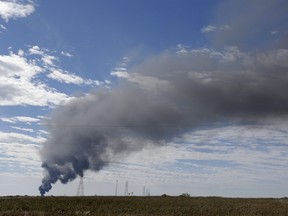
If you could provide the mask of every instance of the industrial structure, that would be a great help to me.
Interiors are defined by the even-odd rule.
[[[118,190],[118,180],[116,180],[116,185],[115,192],[115,196],[117,196]]]
[[[78,187],[76,196],[84,196],[84,190],[83,177],[80,177],[79,187],[78,185]]]
[[[128,188],[128,181],[126,181],[125,186],[124,196],[128,196],[129,195]]]

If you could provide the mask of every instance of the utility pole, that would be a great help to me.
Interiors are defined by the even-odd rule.
[[[143,188],[142,196],[145,196],[146,192],[146,189],[144,185]]]
[[[118,180],[116,180],[116,185],[115,192],[115,196],[117,196],[118,188]]]
[[[126,181],[125,186],[125,190],[124,195],[127,196],[128,196],[128,181]]]
[[[146,196],[150,196],[150,189],[148,187],[146,190]]]

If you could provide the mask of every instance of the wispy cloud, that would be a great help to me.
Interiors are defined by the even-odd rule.
[[[0,132],[0,140],[1,142],[10,143],[16,143],[31,144],[31,143],[40,145],[42,143],[46,140],[45,138],[38,136],[37,137],[26,135],[21,133],[9,132]]]
[[[3,33],[3,31],[7,31],[7,30],[6,26],[5,26],[1,24],[0,25],[0,33]]]
[[[208,33],[216,31],[220,31],[227,30],[231,28],[229,25],[223,25],[219,26],[213,25],[206,25],[208,26],[203,26],[205,27],[201,28],[201,32],[204,33]]]
[[[35,132],[34,129],[28,128],[19,127],[15,126],[11,126],[11,128],[21,131],[33,133]]]
[[[28,124],[35,123],[40,121],[40,119],[32,117],[22,116],[17,116],[13,117],[0,117],[0,120],[4,122],[11,123],[24,123]]]
[[[0,96],[1,100],[0,105],[21,105],[44,106],[52,106],[63,103],[73,98],[72,97],[49,86],[49,82],[45,81],[39,77],[44,75],[49,78],[66,84],[84,85],[91,86],[100,86],[106,83],[96,80],[86,79],[59,67],[59,58],[56,53],[39,47],[40,46],[31,46],[28,51],[26,51],[19,49],[17,53],[9,52],[9,54],[4,55],[0,55],[0,82],[1,80],[0,89]],[[59,52],[58,55],[62,55]]]
[[[10,19],[14,19],[26,17],[33,13],[35,11],[35,7],[31,0],[26,3],[23,3],[23,1],[17,0],[1,0],[0,3],[0,17],[6,21],[7,23]]]
[[[124,70],[120,68],[115,68],[115,71],[111,72],[111,75],[120,78],[128,80],[130,82],[136,83],[137,84],[144,89],[151,90],[156,89],[159,87],[170,84],[167,81],[158,79],[154,77],[150,76],[145,76],[135,73],[129,73]]]
[[[91,180],[97,176],[98,181],[110,182],[115,179],[123,182],[128,181],[137,185],[145,185],[152,188],[153,193],[170,193],[175,195],[179,194],[179,185],[183,186],[183,192],[188,192],[197,195],[215,195],[236,196],[240,194],[243,196],[271,196],[271,191],[262,194],[249,191],[241,191],[247,188],[256,188],[260,191],[265,189],[269,184],[274,184],[279,185],[278,189],[274,189],[274,195],[281,193],[281,188],[285,187],[288,177],[285,170],[288,162],[285,154],[283,153],[288,144],[287,137],[288,127],[280,124],[272,126],[255,125],[247,126],[228,126],[207,128],[187,133],[162,147],[147,147],[141,151],[126,157],[124,161],[116,158],[106,169],[96,174],[89,173],[87,178]],[[171,190],[177,185],[177,191]],[[278,147],[273,144],[274,142],[278,143]],[[273,138],[270,137],[274,134]]]
[[[73,57],[73,55],[71,53],[67,52],[61,51],[61,55],[68,57]]]
[[[0,159],[1,163],[0,167],[1,173],[4,173],[12,175],[19,173],[24,173],[23,175],[29,176],[32,173],[30,172],[35,173],[36,170],[38,174],[40,170],[39,164],[40,160],[38,153],[39,149],[39,145],[33,144],[25,144],[21,142],[17,143],[19,142],[14,141],[13,143],[3,142],[0,136],[1,155]]]
[[[48,72],[47,77],[54,80],[58,81],[62,83],[79,85],[83,85],[98,86],[102,84],[102,82],[97,80],[87,79],[81,77],[71,72],[62,69],[55,63],[59,61],[59,58],[54,55],[48,53],[52,52],[47,49],[42,49],[38,46],[32,46],[29,50],[29,54],[32,55],[37,55],[41,57],[41,60],[43,64],[43,66]],[[60,55],[68,57],[70,57],[71,59],[72,55],[71,54],[67,52],[61,51]]]
[[[58,61],[58,58],[55,56],[49,54],[48,55],[49,51],[48,49],[42,49],[38,46],[37,45],[35,46],[30,47],[29,51],[29,55],[37,55],[41,57],[41,61],[42,61],[44,67],[47,68],[52,67],[56,67],[55,61]]]
[[[63,83],[81,85],[92,85],[90,86],[96,85],[100,85],[100,81],[94,80],[96,81],[89,79],[85,79],[81,77],[67,71],[65,71],[61,69],[51,69],[51,72],[46,76],[52,79],[56,80]]]
[[[11,52],[9,55],[0,55],[0,82],[1,80],[0,89],[0,96],[1,100],[0,105],[26,105],[41,106],[45,106],[62,103],[68,100],[69,96],[54,89],[49,87],[45,84],[41,82],[36,80],[37,76],[45,70],[41,66],[36,64],[36,62],[25,57],[21,55],[15,54]]]
[[[271,31],[271,34],[274,35],[278,35],[279,33],[279,31],[275,30]]]
[[[31,172],[35,173],[36,170],[39,174],[39,166],[40,160],[38,152],[39,152],[40,146],[46,139],[44,137],[32,135],[34,131],[30,131],[26,128],[14,127],[19,132],[0,132],[0,159],[1,163],[0,168],[1,173],[5,173],[7,174],[14,175],[17,173],[23,173],[23,175],[30,176]],[[20,132],[30,132],[30,134],[26,135]]]

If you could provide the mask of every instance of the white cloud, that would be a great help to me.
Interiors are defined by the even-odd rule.
[[[1,30],[7,30],[7,29],[4,25],[0,24],[0,33],[3,32]]]
[[[176,53],[179,54],[185,55],[186,54],[190,52],[188,51],[190,50],[186,49],[190,47],[187,47],[181,44],[179,44],[177,45],[177,49]]]
[[[47,77],[58,81],[62,83],[70,84],[83,85],[94,85],[98,86],[102,84],[101,82],[97,80],[85,79],[72,73],[68,71],[63,70],[56,65],[55,61],[56,61],[60,60],[55,56],[48,54],[50,51],[46,49],[42,49],[38,46],[32,46],[29,50],[29,54],[32,55],[37,55],[41,56],[41,60],[43,64],[43,67],[49,72],[47,76]],[[61,51],[60,55],[62,55],[68,57],[72,57],[71,53]]]
[[[108,84],[108,85],[112,83],[110,82],[112,81],[108,80],[103,81],[106,83],[104,84]]]
[[[43,56],[44,55],[44,51],[42,50],[41,50],[39,46],[31,46],[33,47],[29,48],[29,54],[32,55],[39,55]]]
[[[129,57],[125,56],[126,57],[123,57],[118,65],[120,67],[124,68],[128,65],[131,60]]]
[[[145,76],[135,73],[129,73],[122,70],[118,71],[115,71],[111,72],[111,75],[116,77],[125,79],[131,82],[138,84],[144,89],[148,90],[152,90],[158,88],[167,87],[169,86],[169,82],[164,80],[161,80],[151,76]]]
[[[44,55],[41,60],[42,60],[45,66],[55,66],[54,61],[58,59],[54,56],[48,55]]]
[[[271,31],[272,36],[273,35],[275,35],[279,34],[279,31],[275,30],[273,31]]]
[[[228,25],[217,26],[215,25],[210,25],[202,27],[200,31],[202,32],[200,33],[208,33],[216,31],[217,31],[221,30],[220,31],[229,29],[232,28]]]
[[[73,57],[73,55],[68,52],[61,51],[61,55],[68,57]]]
[[[22,131],[33,133],[35,131],[33,129],[29,128],[25,128],[21,127],[11,126],[11,128]]]
[[[17,116],[12,118],[20,122],[32,123],[33,122],[39,122],[40,120],[40,119],[32,117],[22,116]]]
[[[0,117],[0,120],[4,122],[11,123],[19,123],[19,122],[28,124],[35,123],[40,121],[40,119],[32,117],[22,116],[17,116],[13,117],[8,117],[10,118],[4,117]]]
[[[3,19],[7,22],[10,20],[8,19],[13,19],[26,17],[31,14],[35,11],[35,8],[32,2],[31,2],[24,4],[21,1],[17,0],[1,0],[0,3],[0,17]]]
[[[207,25],[209,26],[206,26],[202,28],[201,27],[201,32],[204,33],[212,32],[216,30],[217,28],[218,27],[211,25]]]
[[[23,57],[25,54],[25,52],[21,49],[19,49],[18,52],[18,56],[19,56]]]
[[[40,173],[41,171],[41,167],[40,165],[41,163],[39,155],[39,145],[35,144],[24,143],[15,141],[9,143],[0,141],[1,153],[0,162],[1,160],[0,167],[1,173],[5,173],[8,174],[13,175],[21,173],[26,173],[24,175],[28,176],[32,173]],[[0,139],[1,141],[1,136]],[[21,170],[20,172],[18,171]]]
[[[151,188],[154,194],[169,193],[167,194],[177,195],[181,193],[181,187],[186,192],[196,195],[244,196],[283,196],[283,192],[280,188],[287,188],[286,183],[288,176],[286,171],[288,162],[286,155],[283,153],[287,147],[287,137],[288,127],[283,127],[283,125],[269,126],[253,125],[249,126],[231,126],[207,128],[188,133],[161,147],[155,147],[149,146],[140,151],[125,157],[124,161],[117,158],[107,167],[96,174],[90,173],[86,177],[91,180],[97,177],[97,181],[110,182],[117,179],[121,182],[129,181],[129,183],[134,184],[140,188],[143,184]],[[262,194],[266,187],[270,187],[275,184],[278,185],[274,192],[268,191]],[[243,191],[248,188],[253,188],[257,187],[259,192]],[[274,138],[278,144],[278,147],[272,144]],[[141,191],[136,194],[140,195]],[[270,138],[274,133],[274,137]]]
[[[11,132],[5,133],[7,132],[0,132],[0,142],[4,143],[11,143],[11,146],[14,143],[22,143],[29,144],[33,143],[34,144],[38,144],[38,145],[42,143],[47,139],[44,138],[39,136],[37,137],[29,136],[24,134]]]
[[[62,103],[68,100],[69,96],[54,89],[49,87],[40,81],[36,79],[39,74],[44,72],[44,68],[36,64],[36,62],[28,59],[23,56],[23,53],[19,55],[12,53],[8,55],[0,55],[0,99],[1,97],[0,105],[4,106],[7,105],[25,105],[42,106],[46,106],[58,104]]]
[[[49,135],[50,133],[44,130],[39,130],[38,132],[41,134],[45,135]]]
[[[11,123],[15,123],[15,121],[9,118],[0,118],[1,121],[4,122]]]
[[[110,73],[112,74],[110,75],[115,76],[119,78],[124,78],[128,79],[130,76],[128,72],[120,70],[121,71],[118,70],[116,70]]]
[[[45,49],[42,49],[38,46],[32,46],[29,50],[29,54],[32,55],[37,55],[41,56],[41,60],[43,64],[44,67],[47,68],[52,67],[56,67],[55,63],[54,62],[58,60],[58,58],[54,56],[48,54],[49,50]]]
[[[81,85],[100,85],[100,81],[87,79],[83,79],[83,78],[74,74],[67,72],[69,71],[64,71],[60,69],[51,69],[51,72],[46,76],[52,79],[56,80],[63,83]]]
[[[7,55],[0,55],[0,105],[4,106],[11,105],[21,105],[44,106],[52,106],[64,103],[73,98],[68,95],[48,86],[40,77],[41,74],[45,74],[49,78],[56,80],[62,83],[80,85],[101,86],[105,82],[89,79],[85,79],[77,75],[61,69],[56,63],[59,62],[58,57],[49,53],[58,53],[56,52],[52,52],[46,49],[43,49],[38,46],[31,46],[27,52],[21,49],[18,50],[17,54],[13,53],[10,47],[10,53]]]
[[[47,76],[52,79],[56,80],[60,82],[67,83],[71,83],[79,85],[83,84],[85,81],[80,77],[74,74],[71,74],[66,71],[63,71],[59,69],[55,69],[49,74]]]

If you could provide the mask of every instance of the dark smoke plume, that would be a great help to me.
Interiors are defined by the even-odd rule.
[[[227,121],[235,119],[251,120],[288,114],[288,50],[275,50],[252,54],[243,53],[233,46],[220,52],[206,49],[196,50],[189,50],[181,48],[176,52],[167,52],[146,62],[142,65],[131,69],[131,73],[116,70],[112,74],[121,78],[122,82],[116,88],[98,90],[87,95],[76,99],[54,111],[50,120],[50,137],[44,144],[41,154],[43,163],[42,167],[46,170],[46,174],[39,189],[42,195],[51,189],[51,185],[59,180],[63,183],[74,180],[78,176],[83,176],[86,169],[98,171],[108,164],[111,159],[116,155],[126,154],[143,148],[148,141],[160,144],[200,124],[212,123],[218,121]]]
[[[78,176],[83,176],[86,170],[98,171],[108,164],[114,157],[122,156],[141,149],[147,145],[153,143],[160,145],[202,124],[209,124],[235,120],[246,121],[256,121],[263,118],[284,117],[288,115],[288,49],[279,48],[279,44],[288,41],[279,38],[268,45],[266,49],[261,49],[257,51],[243,51],[237,47],[242,46],[237,36],[237,44],[234,40],[235,46],[230,46],[220,50],[206,49],[188,49],[179,45],[178,49],[165,52],[149,59],[140,65],[128,68],[128,73],[124,70],[116,70],[111,74],[119,78],[119,84],[110,89],[100,89],[78,98],[54,110],[48,123],[50,132],[50,136],[41,149],[42,166],[46,172],[39,189],[42,196],[50,190],[53,184],[59,180],[64,183],[74,180]],[[234,37],[231,31],[238,35],[238,31],[253,29],[250,22],[244,23],[237,17],[229,17],[230,32],[218,32],[215,36],[216,43],[220,38],[230,37]],[[260,0],[259,7],[265,6],[252,21],[256,24],[262,15],[267,15],[268,6]],[[242,15],[253,17],[253,10],[250,14],[238,12]],[[286,4],[285,1],[277,0],[276,2]],[[280,20],[277,13],[275,20]],[[229,40],[230,45],[233,45],[233,40]],[[223,4],[219,11],[223,10]]]

